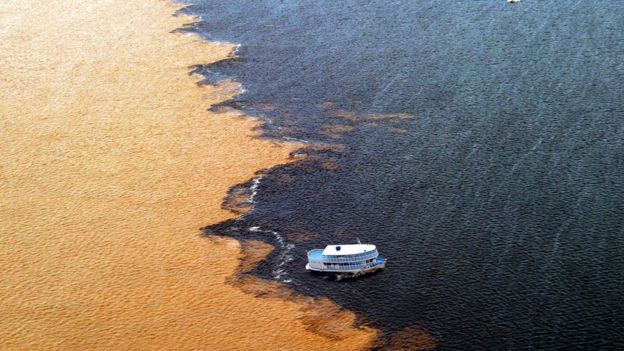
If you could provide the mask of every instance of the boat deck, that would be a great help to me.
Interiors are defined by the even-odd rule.
[[[308,256],[310,259],[321,260],[323,257],[323,250],[319,249],[315,249],[317,250],[313,250],[309,251]]]

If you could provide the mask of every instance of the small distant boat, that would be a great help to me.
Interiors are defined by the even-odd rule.
[[[315,272],[343,274],[347,276],[355,276],[376,271],[385,267],[386,259],[380,257],[375,245],[367,244],[350,244],[346,245],[328,245],[323,249],[315,249],[308,251],[308,262],[306,265],[306,270]]]

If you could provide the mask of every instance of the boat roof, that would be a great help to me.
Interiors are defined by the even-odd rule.
[[[376,249],[376,245],[366,244],[349,244],[347,245],[327,245],[323,251],[323,255],[352,255],[372,251]]]

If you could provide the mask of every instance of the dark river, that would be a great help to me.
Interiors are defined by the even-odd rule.
[[[265,120],[266,137],[309,141],[307,161],[269,171],[259,182],[247,184],[255,190],[255,210],[240,220],[223,223],[207,231],[241,238],[258,238],[276,244],[276,251],[255,273],[284,282],[303,294],[329,297],[388,335],[407,326],[422,326],[438,339],[440,350],[571,350],[576,349],[623,350],[624,342],[624,3],[619,1],[524,0],[514,5],[503,0],[439,1],[239,1],[193,0],[186,12],[201,16],[201,22],[192,28],[207,39],[239,43],[238,58],[198,68],[209,84],[228,77],[241,83],[246,92],[215,110],[235,107]],[[335,281],[305,273],[306,251],[330,243],[354,243],[357,239],[376,244],[389,263],[383,272],[362,279]]]

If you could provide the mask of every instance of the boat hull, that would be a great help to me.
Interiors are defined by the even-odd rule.
[[[305,267],[307,271],[316,273],[320,273],[341,275],[356,276],[375,272],[384,268],[386,264],[386,260],[384,259],[379,263],[362,269],[346,270],[321,269],[311,267],[309,263]]]

